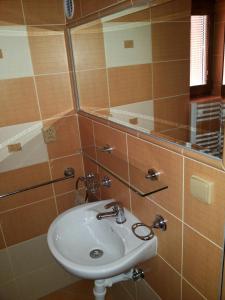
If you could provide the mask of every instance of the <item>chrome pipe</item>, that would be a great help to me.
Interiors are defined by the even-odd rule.
[[[66,168],[64,172],[64,177],[59,178],[49,181],[45,182],[35,185],[20,189],[16,190],[15,191],[0,195],[0,199],[14,195],[18,193],[21,193],[30,190],[34,189],[47,185],[61,181],[67,180],[75,177],[75,172],[73,168]]]

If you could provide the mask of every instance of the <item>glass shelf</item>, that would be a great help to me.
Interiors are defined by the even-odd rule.
[[[117,179],[124,184],[129,188],[140,196],[143,197],[156,193],[163,190],[167,189],[168,187],[162,180],[160,174],[157,178],[153,179],[147,178],[146,179],[147,171],[146,174],[141,170],[134,166],[129,164],[130,181],[126,180],[128,179],[123,178],[119,175],[104,165],[100,162],[89,155],[87,153],[83,152],[84,157],[88,159],[99,166],[102,169]],[[123,162],[121,161],[124,165],[124,160]]]

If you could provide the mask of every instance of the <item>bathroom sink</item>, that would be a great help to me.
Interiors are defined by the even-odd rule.
[[[111,277],[129,270],[137,264],[156,255],[157,247],[157,238],[154,236],[151,240],[145,241],[141,240],[134,235],[131,229],[132,224],[140,221],[131,213],[125,208],[126,223],[121,224],[117,224],[114,217],[110,217],[106,219],[98,220],[95,216],[100,212],[106,212],[104,206],[108,203],[114,201],[112,199],[81,205],[73,208],[63,213],[56,218],[50,226],[48,233],[48,245],[51,252],[57,261],[69,272],[79,277],[89,279],[102,279]],[[141,234],[146,234],[146,228],[141,228]]]

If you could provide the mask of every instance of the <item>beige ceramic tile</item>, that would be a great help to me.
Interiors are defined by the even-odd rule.
[[[128,136],[128,152],[130,172],[130,179],[133,184],[139,187],[144,191],[149,191],[153,189],[153,185],[158,187],[158,182],[150,181],[149,179],[145,179],[148,169],[153,168],[157,171],[161,173],[159,180],[160,185],[167,185],[168,189],[158,192],[148,197],[154,199],[158,203],[174,214],[178,217],[181,217],[182,185],[182,157],[177,154],[160,147],[154,145],[148,142],[138,139],[134,137]]]
[[[203,300],[204,298],[195,290],[184,280],[182,282],[182,300]]]
[[[54,184],[55,193],[57,194],[66,193],[66,192],[74,190],[76,181],[79,176],[83,176],[83,165],[82,158],[81,154],[75,154],[77,155],[73,155],[66,157],[54,160],[52,160],[50,164],[51,166],[52,173],[53,179],[59,178],[64,176],[64,170],[69,167],[70,167],[74,168],[75,174],[75,178],[70,179],[60,182]]]
[[[40,117],[33,79],[34,78],[28,77],[23,78],[5,80],[1,80],[0,83],[1,98],[0,101],[1,111],[5,113],[0,114],[0,127],[23,123],[36,121],[40,119]]]
[[[31,273],[25,275],[18,278],[17,282],[20,290],[22,299],[39,299],[44,296],[54,291],[67,286],[73,282],[77,280],[77,278],[71,275],[62,268],[58,263],[54,263],[44,268],[38,269]],[[29,296],[32,295],[32,298]]]
[[[35,1],[37,0],[22,0],[23,2],[23,6],[26,22],[26,24],[30,25],[53,24],[64,24],[65,22],[63,4],[64,3],[60,0],[53,0],[49,1],[43,0]]]
[[[161,23],[154,23],[151,25],[152,31],[152,51],[153,61],[164,61],[182,59],[189,59],[190,55],[190,24],[187,22],[180,22],[178,27],[177,22],[163,22]]]
[[[56,210],[55,203],[53,199],[48,199],[50,200],[46,200],[16,209],[0,215],[0,222],[2,225],[3,230],[6,241],[7,246],[12,246],[10,245],[16,244],[25,240],[27,240],[39,235],[46,233],[50,224],[56,216]]]
[[[35,78],[36,82],[39,101],[42,118],[44,119],[74,114],[74,109],[72,96],[71,91],[70,78],[69,74],[56,74],[58,75],[53,75],[39,76]]]
[[[30,47],[32,61],[33,65],[34,72],[37,76],[37,74],[47,74],[63,72],[68,72],[68,64],[64,36],[64,32],[62,27],[49,26],[47,27],[28,27],[28,31]]]
[[[183,274],[186,279],[194,286],[207,298],[211,300],[218,299],[219,283],[220,273],[220,269],[222,250],[221,250],[207,240],[196,233],[185,225],[184,230],[184,243],[183,266]]]
[[[152,258],[146,262],[142,266],[145,271],[145,279],[155,291],[161,298],[161,299],[170,300],[180,300],[180,293],[181,279],[179,275],[165,262],[158,256]]]
[[[104,165],[124,179],[127,180],[128,178],[128,173],[127,152],[126,139],[126,135],[120,131],[111,128],[98,123],[94,123],[94,128],[95,142],[97,149],[97,159],[100,163]],[[109,145],[114,148],[110,155],[108,152],[102,152],[98,149],[106,145]]]
[[[6,283],[13,279],[13,274],[12,270],[11,265],[8,254],[6,249],[2,249],[1,251],[0,249],[0,263],[1,267],[0,278],[0,286],[1,286]]]
[[[181,271],[181,259],[182,237],[182,227],[181,222],[157,206],[149,200],[136,195],[136,194],[132,193],[132,210],[135,215],[142,221],[147,225],[151,225],[155,219],[156,215],[161,215],[167,222],[167,228],[166,232],[155,230],[155,233],[158,238],[158,254],[162,257],[169,263],[179,272]]]
[[[104,40],[102,28],[102,24],[97,22],[91,26],[88,26],[79,30],[75,29],[77,28],[71,30],[71,36],[73,47],[73,52],[75,61],[75,65],[76,71],[92,69],[101,68],[105,68],[105,57]]]
[[[64,156],[71,155],[79,151],[80,151],[81,146],[80,145],[80,141],[78,125],[77,118],[76,116],[72,116],[70,117],[66,117],[58,119],[49,120],[44,122],[44,128],[53,127],[55,128],[56,134],[56,140],[48,144],[47,143],[49,156],[52,159]]]
[[[99,172],[100,180],[101,180],[106,176],[111,179],[111,187],[108,188],[103,186],[101,188],[101,200],[110,199],[115,199],[116,201],[120,201],[124,206],[130,210],[130,198],[129,191],[128,187],[127,187],[117,179],[105,171],[100,168]]]
[[[94,142],[93,127],[93,123],[91,119],[84,117],[79,115],[78,119],[79,121],[79,126],[81,139],[82,149],[86,154],[90,156],[94,159],[96,158],[96,152]]]
[[[106,70],[105,69],[101,69],[97,70],[96,68],[96,70],[76,72],[78,88],[79,96],[79,100],[80,108],[85,110],[85,108],[94,109],[105,108],[109,107],[109,103],[108,90]]]
[[[7,25],[24,24],[23,12],[22,9],[21,0],[1,0],[0,3],[0,25]]]
[[[152,99],[152,73],[151,64],[142,64],[138,65],[134,65],[130,66],[109,68],[108,70],[109,82],[110,104],[112,106],[123,105],[131,103],[143,101]]]
[[[48,247],[47,242],[47,235],[41,235],[36,237],[9,247],[8,249],[10,258],[12,262],[15,276],[19,277],[36,270],[44,267],[49,264],[56,263]]]
[[[182,60],[180,61],[172,61],[168,62],[154,63],[153,68],[153,98],[159,98],[178,95],[185,94],[189,94],[189,68],[190,62],[187,60]]]
[[[184,205],[184,218],[185,222],[222,247],[224,235],[221,229],[224,225],[224,216],[225,206],[224,197],[225,189],[224,185],[225,173],[217,170],[206,165],[198,163],[192,160],[185,159],[185,182]],[[214,183],[214,187],[213,200],[212,204],[207,204],[200,201],[196,198],[191,195],[190,186],[190,180],[192,175],[194,175]]]
[[[15,280],[11,280],[13,281],[8,282],[4,285],[0,286],[0,298],[3,299],[11,300],[20,299],[20,295],[18,290],[17,285]]]
[[[42,163],[40,164],[34,165],[27,167],[6,172],[0,174],[0,194],[2,194],[24,188],[41,183],[45,182],[50,180],[50,175],[48,163]],[[0,212],[2,212],[11,209],[40,200],[53,196],[53,191],[51,185],[46,186],[40,187],[36,189],[17,194],[12,196],[1,199],[0,204]]]

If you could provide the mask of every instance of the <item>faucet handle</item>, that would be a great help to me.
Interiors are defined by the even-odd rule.
[[[109,203],[104,206],[106,209],[113,207],[113,209],[123,208],[123,206],[121,202],[119,201],[113,201]]]

